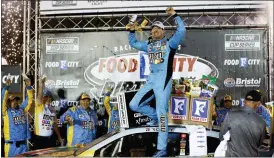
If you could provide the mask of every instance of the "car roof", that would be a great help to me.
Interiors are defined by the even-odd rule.
[[[89,144],[88,144],[84,147],[79,149],[76,153],[76,155],[78,155],[89,150],[96,150],[116,140],[125,136],[134,134],[143,133],[148,133],[157,132],[159,131],[159,127],[153,127],[144,126],[140,127],[132,128],[127,128],[125,129],[121,128],[119,132],[117,132],[107,133],[108,137],[101,136],[105,138],[101,141],[93,142]],[[191,125],[176,126],[169,125],[168,128],[169,132],[178,133],[189,133],[187,129],[195,126]],[[206,129],[206,133],[208,137],[213,137],[218,139],[219,137],[219,132],[214,130]],[[101,137],[97,139],[99,140]]]

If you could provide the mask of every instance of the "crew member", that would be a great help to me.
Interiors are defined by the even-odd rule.
[[[53,140],[53,130],[54,130],[58,138],[60,144],[64,143],[60,135],[59,129],[57,124],[57,120],[55,108],[52,105],[52,96],[51,92],[46,89],[44,89],[44,84],[47,78],[43,77],[39,80],[39,85],[38,94],[35,107],[35,114],[34,131],[35,135],[36,135],[34,144],[35,148],[36,149],[40,149],[52,147],[56,146],[56,140]]]
[[[108,123],[108,133],[116,130],[119,130],[120,126],[119,117],[118,105],[116,104],[114,104],[110,103],[110,95],[112,90],[110,89],[108,89],[105,94],[104,100],[104,104],[106,111],[109,116]]]
[[[27,151],[27,140],[30,139],[30,132],[28,128],[27,113],[33,103],[33,90],[32,88],[30,79],[26,79],[25,82],[26,86],[27,94],[25,101],[19,106],[18,102],[21,98],[11,95],[8,98],[8,92],[11,82],[9,78],[7,81],[6,79],[6,85],[2,90],[2,114],[4,123],[4,127],[5,151],[5,157],[12,157],[19,154],[23,153]]]
[[[251,90],[246,94],[244,102],[245,106],[238,109],[231,110],[226,116],[220,131],[220,139],[222,142],[224,134],[229,130],[230,135],[230,139],[227,143],[227,148],[225,156],[228,157],[258,157],[258,150],[263,141],[265,136],[266,124],[262,118],[256,114],[256,110],[260,103],[261,97],[260,93],[255,90]]]
[[[217,119],[216,124],[217,126],[221,126],[221,125],[223,122],[227,113],[231,110],[232,106],[232,97],[229,95],[225,95],[223,101],[224,99],[224,107],[217,108]]]
[[[158,150],[154,156],[159,157],[168,155],[167,154],[168,126],[167,111],[168,113],[168,103],[170,95],[172,88],[172,72],[173,59],[177,48],[184,38],[186,29],[185,28],[184,23],[181,19],[176,13],[173,8],[167,8],[167,14],[172,15],[175,19],[178,26],[176,31],[174,35],[168,40],[164,35],[164,27],[163,22],[157,21],[152,24],[152,28],[151,32],[152,36],[152,40],[143,42],[136,40],[135,33],[135,24],[129,24],[130,28],[129,38],[129,42],[130,46],[138,50],[142,51],[147,52],[149,57],[150,63],[150,74],[148,78],[147,83],[139,90],[131,101],[130,106],[131,110],[135,111],[148,116],[153,120],[146,125],[156,125],[159,123],[160,130],[158,136],[157,148]],[[154,98],[155,96],[156,102],[156,110],[146,104]]]
[[[96,137],[96,133],[97,117],[95,111],[90,108],[90,100],[91,100],[90,96],[85,93],[82,93],[80,97],[80,106],[78,107],[76,106],[72,107],[60,117],[60,122],[63,123],[68,123],[67,130],[67,146],[83,146],[93,141]]]

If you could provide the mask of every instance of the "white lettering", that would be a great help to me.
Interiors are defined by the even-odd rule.
[[[240,102],[238,101],[240,100],[232,100],[232,106],[238,106]]]
[[[234,86],[243,87],[241,86],[250,87],[259,87],[261,82],[261,78],[257,79],[251,78],[253,79],[246,79],[248,78],[243,79],[239,78],[236,78],[236,85]]]
[[[224,60],[224,65],[238,65],[240,64],[240,60],[241,60],[241,66],[244,65],[259,65],[260,63],[260,59],[252,59],[242,58],[239,60],[237,59],[228,59]]]
[[[79,66],[79,62],[77,61],[70,61],[62,60],[59,62],[47,62],[45,63],[45,67],[51,68],[55,68],[59,67],[63,68],[68,67],[77,67]]]
[[[119,46],[114,46],[113,48],[114,52],[121,52],[131,50],[131,46],[129,45],[123,45]]]
[[[240,36],[236,36],[236,38],[234,38],[238,41],[244,41],[249,40],[250,41],[255,40],[255,36],[253,35],[242,35]]]
[[[19,81],[19,77],[21,76],[17,75],[12,75],[8,74],[8,75],[4,75],[2,79],[2,83],[4,83],[5,85],[7,78],[8,80],[8,76],[10,77],[11,83],[18,83]]]
[[[72,39],[57,39],[56,42],[57,44],[61,43],[62,44],[73,43],[74,40]]]

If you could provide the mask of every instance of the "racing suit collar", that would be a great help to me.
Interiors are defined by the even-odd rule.
[[[158,40],[152,40],[152,43],[164,40],[166,40],[166,39],[165,35],[162,39]]]
[[[81,105],[78,107],[82,110],[89,111],[87,112],[91,111],[91,108],[89,107],[86,109]]]

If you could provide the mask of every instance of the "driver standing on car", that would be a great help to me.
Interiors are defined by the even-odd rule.
[[[67,146],[75,146],[80,147],[93,141],[96,137],[96,133],[97,117],[95,111],[90,108],[90,100],[91,100],[90,96],[85,93],[82,93],[80,97],[80,106],[78,107],[75,106],[69,109],[60,117],[60,122],[63,123],[68,123],[67,128]]]
[[[136,26],[133,24],[129,24],[130,32],[128,37],[130,46],[138,50],[146,52],[149,57],[150,65],[150,73],[147,80],[146,84],[139,90],[131,101],[130,106],[131,110],[135,111],[148,116],[153,120],[146,125],[152,126],[159,125],[159,131],[157,145],[158,150],[154,156],[159,157],[167,156],[168,127],[168,121],[167,117],[168,107],[168,103],[170,96],[172,88],[172,72],[173,59],[179,44],[181,43],[184,38],[186,30],[183,22],[181,18],[176,13],[173,8],[167,8],[166,13],[173,16],[177,24],[177,29],[175,33],[171,38],[167,39],[164,35],[164,27],[163,22],[157,21],[152,24],[152,31],[151,29],[152,39],[149,41],[137,41],[135,31]],[[155,97],[156,103],[156,110],[146,104]]]
[[[112,132],[113,131],[119,130],[120,126],[119,117],[118,105],[116,104],[114,104],[110,103],[110,95],[112,91],[111,87],[110,89],[109,87],[106,91],[104,98],[104,104],[106,111],[109,116],[108,123],[108,133]]]

